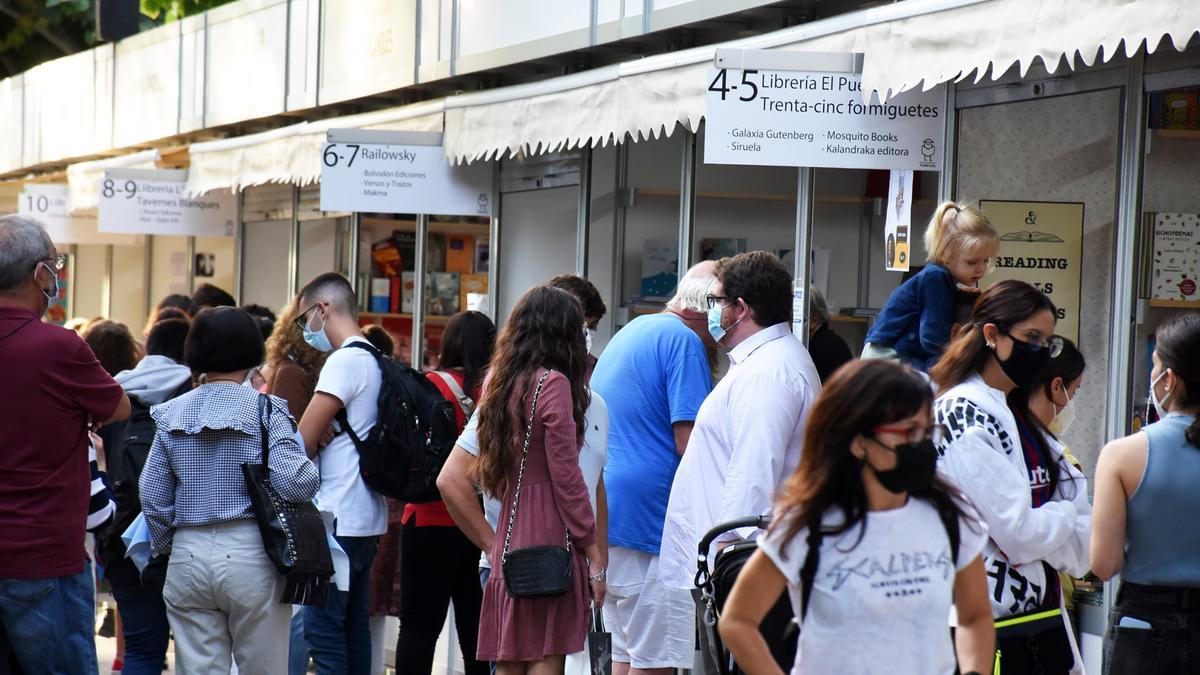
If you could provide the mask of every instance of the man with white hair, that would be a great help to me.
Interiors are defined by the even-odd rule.
[[[707,296],[715,277],[716,262],[706,261],[692,267],[680,281],[675,295],[662,313],[637,317],[612,337],[597,364],[590,385],[609,405],[608,460],[603,474],[608,503],[608,599],[603,608],[606,628],[612,633],[614,675],[643,674],[666,675],[671,669],[692,667],[694,648],[694,605],[689,592],[660,584],[657,569],[662,532],[673,479],[689,439],[696,414],[713,385],[705,345],[716,346],[707,329]]]

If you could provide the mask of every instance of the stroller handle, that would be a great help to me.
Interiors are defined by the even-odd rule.
[[[701,560],[706,560],[712,542],[718,537],[731,530],[746,527],[752,527],[760,529],[764,529],[769,526],[771,518],[769,514],[752,516],[720,523],[709,530],[701,539],[698,546],[698,555]]]

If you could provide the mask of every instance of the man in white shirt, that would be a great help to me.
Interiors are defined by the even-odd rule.
[[[765,251],[753,251],[720,261],[709,298],[709,331],[718,344],[729,350],[730,369],[700,407],[690,439],[673,481],[662,539],[659,572],[662,583],[676,588],[694,589],[697,547],[704,534],[719,523],[770,512],[775,493],[799,465],[806,417],[820,387],[819,375],[805,347],[791,334],[792,276],[776,256]],[[762,533],[750,527],[729,532],[717,540],[718,546],[738,539],[755,538]]]
[[[377,420],[381,375],[374,356],[361,348],[347,346],[357,341],[366,342],[357,323],[356,295],[348,280],[334,272],[316,276],[300,293],[301,314],[297,318],[308,344],[321,351],[332,351],[335,344],[341,348],[329,355],[299,426],[308,453],[320,470],[321,482],[316,501],[319,509],[332,513],[335,519],[335,536],[350,561],[350,590],[343,592],[331,587],[325,607],[306,606],[302,612],[304,634],[319,675],[331,674],[369,675],[372,654],[369,623],[370,573],[380,535],[386,532],[387,505],[384,497],[367,487],[360,476],[358,451],[348,433],[339,432],[321,449],[318,442],[342,409],[358,438],[365,438]]]

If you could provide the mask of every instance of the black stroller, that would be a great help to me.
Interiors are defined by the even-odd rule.
[[[770,516],[764,515],[720,523],[707,532],[698,545],[698,568],[694,583],[700,592],[701,601],[699,622],[708,646],[701,657],[715,664],[720,675],[741,675],[742,671],[737,665],[721,640],[717,630],[717,624],[722,609],[742,568],[757,548],[756,541],[742,541],[727,546],[715,554],[711,571],[708,565],[708,552],[713,541],[722,534],[735,529],[749,527],[764,529],[769,525]],[[797,646],[798,631],[789,595],[785,589],[777,602],[763,619],[760,629],[776,661],[784,672],[790,672],[794,662]]]

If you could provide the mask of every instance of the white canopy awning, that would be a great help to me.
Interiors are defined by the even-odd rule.
[[[160,157],[159,150],[153,149],[106,159],[83,162],[67,165],[68,189],[68,208],[71,213],[97,208],[100,200],[100,182],[104,175],[105,170],[112,168],[143,168],[154,169]]]
[[[1076,54],[1087,67],[1114,58],[1125,44],[1124,52],[1131,55],[1144,41],[1148,54],[1165,44],[1165,36],[1180,50],[1200,28],[1200,3],[1196,0],[991,0],[942,10],[935,16],[917,16],[895,20],[874,27],[866,54],[862,79],[864,91],[889,92],[889,96],[919,86],[929,89],[943,82],[998,77],[1017,63],[1022,77],[1039,57],[1048,71],[1055,72],[1063,62],[1069,70],[1074,64]]]
[[[981,3],[987,0],[911,0],[820,20],[763,35],[636,60],[544,81],[447,98],[445,150],[451,162],[474,161],[509,154],[551,152],[588,145],[601,146],[630,134],[636,139],[672,134],[677,122],[694,131],[704,115],[707,75],[717,49],[777,49],[797,51],[868,52],[872,34],[885,23]]]
[[[194,144],[189,147],[190,164],[186,192],[193,196],[225,187],[237,191],[252,186],[270,183],[285,183],[303,186],[318,182],[321,171],[321,145],[325,142],[327,130],[335,128],[354,128],[442,132],[444,99],[401,107],[373,112],[302,123],[251,135]]]
[[[1092,64],[1101,50],[1105,61],[1117,53],[1121,41],[1135,45],[1145,40],[1152,52],[1166,35],[1180,48],[1200,26],[1200,0],[910,0],[824,19],[764,35],[642,59],[535,83],[451,97],[446,103],[445,153],[452,162],[473,161],[500,156],[560,151],[585,145],[600,146],[629,134],[636,139],[670,135],[677,122],[694,131],[705,112],[706,74],[718,48],[865,53],[863,91],[895,94],[922,84],[927,89],[950,80],[999,75],[1018,62],[1023,75],[1038,56],[1053,70],[1063,55],[1079,53],[1086,64]]]

